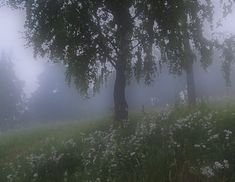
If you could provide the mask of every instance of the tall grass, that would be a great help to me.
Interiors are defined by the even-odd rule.
[[[139,182],[143,181],[150,182],[195,182],[231,182],[235,181],[235,107],[231,105],[220,107],[211,106],[202,103],[196,108],[191,109],[183,106],[159,112],[152,112],[144,115],[140,114],[133,116],[120,127],[113,126],[111,121],[101,121],[96,123],[82,124],[70,124],[24,131],[12,134],[8,134],[0,137],[0,181],[9,181],[20,182],[35,181],[39,182],[86,181],[94,181],[98,182],[109,181],[115,181],[119,182],[128,181]]]

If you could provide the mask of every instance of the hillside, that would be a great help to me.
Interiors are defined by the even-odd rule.
[[[65,182],[90,181],[94,182],[115,181],[120,182],[124,181],[171,182],[182,182],[187,181],[194,182],[222,182],[230,182],[235,181],[235,160],[234,156],[235,152],[235,107],[232,105],[217,107],[201,104],[195,109],[189,109],[184,106],[167,109],[166,111],[146,113],[133,115],[130,119],[121,126],[113,126],[111,119],[107,119],[80,124],[78,123],[61,124],[1,134],[0,141],[0,182],[26,182],[30,181],[45,182]]]

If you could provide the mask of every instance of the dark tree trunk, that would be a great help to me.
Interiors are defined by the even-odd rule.
[[[115,120],[120,121],[124,120],[128,118],[128,107],[125,96],[125,92],[126,82],[125,73],[121,66],[121,68],[116,68],[116,78],[114,88],[114,96],[115,114]]]
[[[193,64],[195,56],[194,55],[191,48],[189,40],[186,40],[185,42],[186,58],[186,64],[185,69],[186,73],[187,85],[188,103],[190,106],[194,106],[196,103],[196,98],[195,83],[193,69]]]
[[[187,83],[187,88],[188,98],[188,102],[190,106],[194,106],[196,103],[196,99],[195,84],[193,69],[193,63],[191,60],[187,67],[186,71]]]
[[[127,33],[128,35],[127,29],[125,30],[124,31],[121,27],[120,35],[120,39],[119,37],[120,43],[120,48],[116,64],[116,78],[114,86],[114,98],[115,116],[115,120],[118,121],[126,120],[128,117],[128,105],[126,101],[125,93],[126,81],[126,69],[128,58],[128,53],[129,55],[128,48],[129,42],[127,38]]]
[[[130,48],[131,36],[133,31],[132,28],[132,21],[129,9],[130,6],[129,1],[122,0],[121,2],[117,1],[117,2],[116,6],[111,10],[113,10],[114,20],[117,25],[117,33],[116,35],[117,43],[119,50],[117,51],[116,72],[116,78],[114,88],[114,102],[115,120],[119,121],[126,120],[128,117],[128,107],[125,96],[126,78],[126,68],[129,60]]]

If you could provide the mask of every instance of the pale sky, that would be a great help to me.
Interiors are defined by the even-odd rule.
[[[8,8],[4,7],[5,8],[0,8],[0,52],[5,51],[9,52],[12,57],[13,61],[15,65],[15,70],[17,75],[21,80],[25,81],[25,87],[24,89],[28,97],[37,87],[37,78],[38,74],[42,71],[42,65],[39,60],[34,60],[32,50],[25,46],[26,42],[23,38],[24,22],[24,13],[21,11],[12,10]]]
[[[32,50],[24,46],[26,43],[24,39],[22,38],[24,29],[23,25],[24,23],[24,12],[17,10],[12,10],[3,6],[0,10],[0,51],[4,50],[11,53],[14,62],[17,75],[20,79],[25,81],[25,91],[28,96],[35,90],[37,89],[37,76],[42,72],[43,68],[40,60],[34,60]],[[228,34],[235,33],[235,8],[232,14],[227,16],[227,17],[223,22],[223,27],[219,27],[215,32],[220,32]],[[217,18],[219,15],[217,13]]]

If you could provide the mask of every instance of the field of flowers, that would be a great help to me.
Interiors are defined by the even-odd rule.
[[[216,182],[235,182],[235,106],[226,106],[217,108],[204,105],[200,105],[195,109],[188,109],[185,107],[176,108],[156,113],[147,113],[133,117],[129,121],[125,121],[121,126],[113,126],[111,121],[87,126],[88,127],[71,126],[61,132],[54,134],[50,130],[42,132],[33,132],[23,136],[26,141],[22,147],[22,141],[17,143],[17,139],[22,135],[13,136],[5,142],[2,141],[5,136],[0,137],[0,181],[7,182],[84,182],[103,182],[107,181],[126,182]],[[6,148],[8,152],[4,152],[4,147]]]

